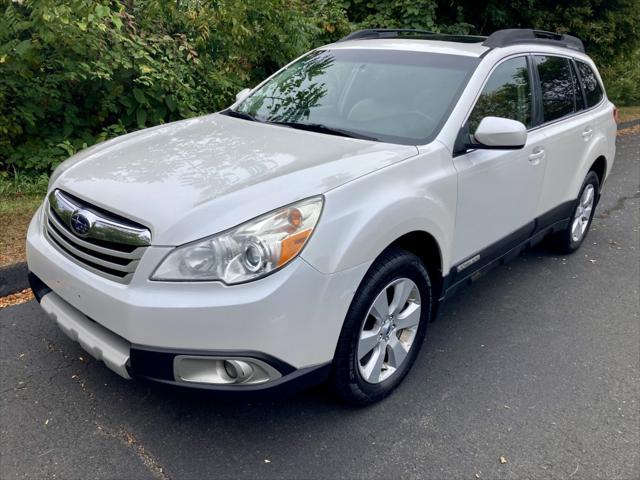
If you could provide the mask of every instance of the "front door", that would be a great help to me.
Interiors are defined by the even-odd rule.
[[[526,145],[523,149],[509,150],[498,150],[480,149],[466,152],[453,158],[458,175],[458,196],[455,237],[452,264],[457,265],[455,273],[464,274],[490,261],[507,248],[527,239],[533,231],[537,207],[543,183],[546,160],[544,133],[539,129],[529,131]],[[533,124],[533,98],[530,73],[526,56],[519,56],[502,61],[491,73],[468,120],[469,132],[473,132],[482,119],[487,116],[503,117],[520,121],[529,129]]]

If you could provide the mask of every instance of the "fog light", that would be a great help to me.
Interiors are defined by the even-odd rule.
[[[226,358],[207,356],[177,355],[174,359],[174,377],[176,381],[232,386],[253,385],[267,382],[281,377],[281,373],[263,361],[257,359],[240,357]]]

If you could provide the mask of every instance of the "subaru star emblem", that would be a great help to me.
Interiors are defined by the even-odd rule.
[[[81,237],[85,237],[88,235],[92,225],[89,219],[80,211],[75,211],[72,215],[70,219],[70,227],[73,232],[77,235]]]

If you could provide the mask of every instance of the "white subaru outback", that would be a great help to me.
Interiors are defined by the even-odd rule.
[[[229,110],[143,130],[92,147],[65,161],[52,175],[47,197],[29,227],[27,245],[31,285],[42,307],[71,338],[121,376],[230,392],[243,392],[298,387],[328,381],[341,398],[359,405],[381,399],[401,382],[413,364],[439,303],[490,268],[546,237],[561,251],[571,253],[583,243],[615,154],[616,108],[607,100],[597,69],[576,37],[515,28],[499,31],[486,38],[401,30],[363,30],[300,57],[250,91],[242,90]]]

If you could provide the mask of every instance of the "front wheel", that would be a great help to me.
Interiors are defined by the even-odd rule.
[[[333,365],[331,384],[338,396],[349,403],[362,405],[380,400],[396,388],[406,375],[413,364],[423,342],[425,331],[431,312],[431,285],[428,273],[420,259],[411,253],[400,249],[395,249],[386,252],[375,262],[363,280],[355,295],[346,318],[338,343]]]
[[[590,171],[585,179],[577,199],[574,204],[573,213],[565,230],[555,233],[551,238],[552,246],[557,252],[567,254],[576,251],[581,245],[586,237],[595,212],[596,201],[600,186],[599,178],[595,172]]]

